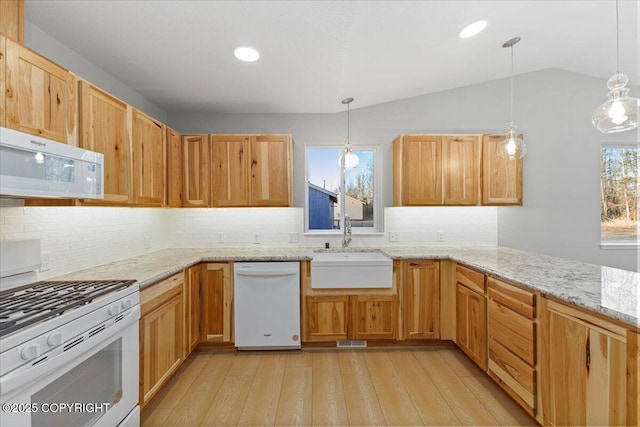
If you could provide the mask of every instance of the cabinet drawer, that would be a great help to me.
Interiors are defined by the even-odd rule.
[[[492,300],[488,300],[488,309],[489,337],[504,346],[530,365],[535,365],[535,324],[531,320],[526,318],[504,306]]]
[[[497,381],[505,390],[509,394],[533,415],[536,404],[535,392],[536,388],[536,373],[534,368],[516,356],[505,347],[494,340],[489,338],[489,361],[488,363],[489,375]]]
[[[471,289],[480,293],[485,294],[485,287],[484,274],[456,264],[456,278],[457,282],[462,284]]]
[[[530,319],[535,319],[535,295],[531,292],[515,286],[503,281],[492,277],[488,277],[487,282],[487,291],[489,297],[497,302]]]
[[[174,296],[179,294],[183,291],[184,277],[184,273],[178,273],[160,282],[144,288],[140,292],[140,296],[141,316],[143,316]]]

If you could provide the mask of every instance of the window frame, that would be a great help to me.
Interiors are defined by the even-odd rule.
[[[381,156],[382,150],[380,145],[357,145],[353,144],[353,151],[373,151],[374,204],[373,211],[373,227],[352,227],[352,235],[380,235],[384,234],[383,229],[384,224],[383,217],[382,184],[383,180],[382,161]],[[341,221],[339,229],[325,230],[309,230],[309,169],[309,150],[318,149],[335,149],[340,150],[344,148],[344,144],[304,145],[304,175],[305,179],[304,188],[304,235],[313,236],[319,236],[326,235],[333,236],[342,235],[343,231]]]
[[[605,240],[602,239],[602,220],[599,224],[600,230],[600,243],[599,245],[601,249],[629,249],[640,248],[640,240],[636,236],[636,240],[613,240],[615,239]],[[599,152],[599,174],[598,174],[600,186],[602,182],[602,150],[609,148],[614,149],[616,148],[621,149],[636,149],[640,156],[640,146],[636,143],[602,143]],[[637,181],[636,185],[640,187],[640,177],[637,176]],[[599,198],[599,210],[602,210],[601,202],[603,201]],[[640,194],[636,194],[637,199]],[[638,207],[639,211],[640,207]]]

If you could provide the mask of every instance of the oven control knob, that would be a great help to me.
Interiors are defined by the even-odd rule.
[[[121,308],[124,310],[129,309],[132,305],[132,301],[128,299],[121,302]]]
[[[120,313],[120,308],[119,304],[112,304],[108,309],[108,314],[114,316],[112,315],[116,315]]]
[[[37,344],[31,344],[24,347],[21,354],[22,359],[26,360],[30,360],[35,358],[39,356],[40,354],[40,346]]]
[[[49,336],[47,340],[47,344],[52,347],[56,347],[62,344],[63,340],[63,333],[61,332],[54,332]]]

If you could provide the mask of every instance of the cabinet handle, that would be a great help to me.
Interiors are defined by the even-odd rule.
[[[587,374],[589,373],[590,367],[590,337],[587,337],[585,352],[586,366]]]

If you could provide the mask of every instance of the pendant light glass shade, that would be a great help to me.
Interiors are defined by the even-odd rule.
[[[619,72],[619,23],[618,0],[616,0],[616,73],[608,79],[607,84],[609,91],[607,95],[609,99],[595,110],[592,115],[592,124],[601,132],[607,134],[621,132],[637,128],[640,100],[628,95],[629,89],[625,87],[629,80],[627,76]]]
[[[607,87],[610,89],[607,95],[609,99],[594,111],[592,117],[592,123],[601,132],[607,134],[621,132],[634,129],[638,126],[638,114],[640,110],[640,101],[639,99],[628,96],[629,88],[625,87],[628,82],[628,77],[622,73],[617,73],[607,80]]]
[[[517,134],[517,127],[513,119],[513,77],[514,73],[513,46],[520,41],[520,37],[515,37],[505,42],[502,46],[504,48],[510,48],[511,58],[510,98],[510,114],[511,118],[508,126],[506,138],[498,144],[498,156],[502,158],[506,158],[510,160],[516,160],[521,159],[527,154],[527,146],[523,139]]]
[[[352,169],[358,166],[359,162],[359,158],[353,151],[352,146],[352,142],[349,135],[350,119],[350,112],[349,105],[353,100],[353,98],[346,98],[341,102],[347,105],[348,121],[347,132],[347,136],[344,147],[341,151],[341,154],[338,160],[338,163],[341,168],[348,169]]]
[[[508,127],[507,138],[500,142],[498,148],[498,153],[499,157],[511,160],[515,160],[523,158],[527,152],[527,145],[519,135],[517,135],[517,129],[515,123],[510,122]]]

